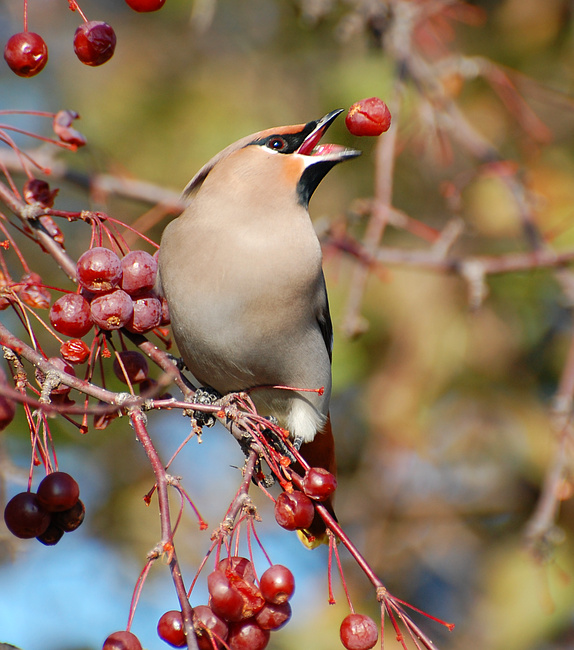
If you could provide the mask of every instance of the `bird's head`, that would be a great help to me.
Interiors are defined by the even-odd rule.
[[[359,156],[360,151],[335,144],[320,144],[321,138],[343,109],[339,109],[330,112],[320,119],[303,124],[271,128],[245,137],[225,148],[202,167],[186,187],[183,194],[184,198],[189,198],[199,190],[210,173],[216,166],[225,161],[238,165],[250,166],[262,168],[262,164],[281,173],[287,182],[292,182],[296,188],[299,203],[306,206],[318,185],[331,168],[340,162]]]

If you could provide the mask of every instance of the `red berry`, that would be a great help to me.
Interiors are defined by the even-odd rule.
[[[175,647],[183,647],[187,645],[182,614],[180,611],[174,610],[170,610],[162,615],[159,620],[157,627],[158,636],[167,643]]]
[[[157,259],[145,251],[139,250],[135,250],[128,253],[121,261],[123,273],[122,281],[121,285],[122,289],[131,295],[136,295],[139,293],[151,291],[155,285],[157,272]]]
[[[114,31],[110,25],[101,21],[89,21],[79,26],[75,32],[73,44],[76,55],[81,62],[87,65],[94,66],[98,66],[103,64],[109,60],[114,54],[116,43],[116,36]]]
[[[165,0],[125,0],[129,7],[138,12],[151,12],[159,10],[165,4]]]
[[[120,289],[110,293],[102,295],[94,299],[91,303],[91,313],[93,321],[101,328],[105,330],[116,330],[125,326],[131,318],[133,313],[133,301],[127,293]]]
[[[276,604],[267,602],[264,606],[255,616],[255,621],[263,630],[277,630],[284,626],[290,620],[292,612],[289,602],[285,602],[280,604]]]
[[[39,502],[44,509],[50,512],[58,512],[67,510],[73,507],[78,502],[80,492],[78,484],[72,476],[64,472],[52,472],[45,477],[40,483],[38,487],[37,497]]]
[[[266,601],[276,604],[281,604],[289,600],[292,596],[294,592],[295,586],[294,576],[288,568],[280,564],[272,565],[272,566],[263,573],[260,580],[260,584],[261,592]]]
[[[10,37],[4,49],[4,57],[8,65],[16,75],[23,77],[31,77],[37,75],[45,66],[48,60],[48,50],[45,42],[38,34],[31,32],[21,32]]]
[[[122,278],[122,267],[120,259],[112,250],[102,247],[94,247],[82,254],[77,263],[77,267],[76,272],[79,283],[90,292],[99,293],[103,293],[114,289],[120,282]]]
[[[56,524],[65,532],[71,532],[77,529],[82,523],[85,517],[85,507],[82,501],[79,498],[75,505],[69,509],[59,512],[52,513],[52,523]]]
[[[48,527],[42,534],[37,536],[36,539],[46,546],[52,546],[58,543],[64,534],[63,529],[56,524],[52,520]]]
[[[85,362],[89,358],[90,350],[85,342],[79,339],[70,339],[62,344],[60,348],[60,353],[65,360],[75,364],[80,364]]]
[[[50,321],[55,330],[69,337],[79,338],[84,336],[90,331],[93,326],[90,309],[90,305],[84,297],[78,294],[71,293],[61,296],[52,306],[50,312]]]
[[[126,631],[118,631],[109,635],[104,643],[102,650],[142,650],[142,646],[138,639],[133,633]]]
[[[213,650],[214,646],[211,640],[215,641],[215,646],[219,648],[223,647],[218,641],[226,641],[228,634],[228,625],[217,616],[215,615],[210,607],[204,605],[200,605],[193,608],[193,618],[199,650]]]
[[[360,614],[350,614],[342,622],[340,628],[340,634],[341,642],[347,650],[368,650],[374,647],[377,642],[378,636],[378,629],[376,624],[370,617]]]
[[[243,617],[244,600],[240,593],[232,587],[229,579],[223,571],[217,570],[208,575],[207,581],[211,608],[215,614],[226,621],[240,621]]]
[[[29,492],[22,492],[13,497],[6,506],[4,513],[4,517],[6,525],[12,534],[23,539],[27,539],[39,536],[46,531],[50,523],[50,515],[40,504],[35,493]]]
[[[128,378],[131,384],[137,384],[147,379],[149,370],[147,361],[143,355],[139,352],[134,350],[124,351],[119,353],[119,361],[117,357],[114,361],[113,368],[115,374],[122,382],[127,383]]]
[[[246,558],[238,556],[232,556],[222,559],[218,564],[217,569],[224,572],[229,578],[242,579],[255,584],[256,575],[252,563]]]
[[[290,531],[307,528],[311,525],[314,517],[315,511],[314,507],[310,499],[304,493],[297,491],[291,493],[283,492],[277,498],[274,512],[277,523],[282,527]]]
[[[143,296],[133,300],[133,312],[132,316],[126,324],[126,327],[129,331],[137,333],[145,333],[159,326],[161,322],[162,314],[162,309],[160,300],[154,296]]]
[[[161,300],[162,313],[160,325],[162,326],[169,325],[171,321],[170,318],[169,307],[166,299],[162,297]]]
[[[334,475],[325,469],[320,467],[312,467],[307,471],[303,480],[303,491],[310,498],[318,501],[322,501],[328,498],[335,490],[337,485],[337,481]]]
[[[345,119],[345,123],[348,129],[353,135],[360,136],[377,136],[389,129],[391,122],[391,115],[387,106],[383,101],[376,97],[372,97],[359,101],[352,105]]]
[[[243,605],[241,613],[241,619],[249,618],[262,608],[265,602],[260,590],[255,583],[256,575],[252,564],[247,558],[236,556],[222,559],[218,565],[217,570],[224,573],[232,589],[239,593],[243,600]]]
[[[270,636],[270,632],[261,628],[252,620],[248,620],[243,622],[234,624],[230,626],[227,642],[230,650],[264,650],[268,644]]]

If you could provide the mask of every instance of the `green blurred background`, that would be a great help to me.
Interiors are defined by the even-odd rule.
[[[534,507],[557,442],[548,415],[572,335],[571,306],[551,270],[499,275],[488,280],[489,294],[480,309],[469,310],[467,288],[460,278],[399,266],[370,276],[362,311],[370,326],[364,335],[350,341],[341,330],[355,262],[328,246],[325,265],[335,331],[333,421],[337,433],[340,474],[337,507],[341,522],[395,595],[457,625],[450,634],[434,623],[416,618],[441,649],[562,650],[574,647],[574,510],[571,500],[562,502],[552,551],[542,563],[524,548],[524,527]],[[112,23],[119,41],[113,59],[100,68],[88,68],[75,59],[71,43],[79,18],[61,1],[30,2],[30,30],[42,34],[51,52],[48,66],[36,79],[19,79],[0,66],[0,109],[77,110],[90,146],[78,153],[61,155],[70,168],[87,173],[104,172],[146,180],[178,192],[213,154],[243,135],[274,125],[304,122],[369,96],[391,99],[398,69],[364,26],[368,13],[385,14],[388,3],[376,1],[300,0],[168,0],[160,13],[134,14],[123,2],[86,0],[81,6],[88,17]],[[152,485],[151,471],[126,422],[117,421],[107,429],[82,436],[74,428],[53,423],[61,467],[78,477],[88,508],[87,524],[52,550],[30,543],[16,544],[3,529],[0,575],[0,639],[28,650],[97,650],[108,633],[125,625],[132,587],[159,530],[155,507],[146,509],[141,498]],[[552,140],[541,144],[523,130],[486,81],[453,79],[455,100],[472,125],[507,157],[518,162],[525,186],[534,198],[536,226],[556,250],[568,251],[574,243],[574,123],[570,100],[574,79],[573,4],[566,0],[495,0],[472,3],[485,17],[479,26],[453,21],[436,32],[454,55],[487,57],[519,72],[518,90],[552,132]],[[420,92],[407,82],[400,119],[393,196],[393,206],[439,231],[455,216],[463,220],[464,232],[453,251],[458,255],[527,251],[514,198],[497,175],[477,175],[478,163],[455,143],[451,161],[444,161],[430,133]],[[274,560],[295,568],[298,586],[292,622],[272,638],[271,649],[339,647],[338,627],[347,610],[340,590],[336,607],[327,605],[325,551],[308,552],[275,525],[268,502],[258,498],[264,520],[259,530]],[[359,237],[367,224],[355,201],[373,195],[375,139],[351,137],[340,118],[328,139],[364,150],[361,158],[332,172],[314,196],[310,210],[320,229],[337,222]],[[215,527],[236,487],[242,456],[222,430],[208,430],[201,447],[192,441],[176,466],[199,509]],[[153,631],[161,613],[176,606],[165,566],[153,570],[133,627],[149,650],[164,647]],[[131,223],[150,207],[140,202],[84,192],[64,182],[57,206],[68,209],[96,208]],[[4,434],[2,468],[8,496],[22,489],[28,466],[26,429],[21,418]],[[189,516],[177,538],[189,581],[210,542]],[[178,414],[153,414],[152,431],[167,458],[189,431],[187,421]],[[344,552],[344,565],[356,609],[378,617],[373,592]],[[0,5],[1,42],[21,28],[21,2],[5,0]],[[400,228],[388,228],[383,244],[403,249],[429,246]],[[79,255],[90,241],[88,229],[74,223],[65,227],[70,255]],[[457,212],[444,197],[443,184],[467,176]],[[37,262],[46,282],[62,283],[44,257]],[[388,626],[384,648],[400,648]],[[23,124],[45,130],[44,121],[29,117]],[[159,242],[162,223],[147,233]],[[192,605],[206,601],[201,587]]]

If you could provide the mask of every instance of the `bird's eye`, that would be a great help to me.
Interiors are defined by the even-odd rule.
[[[271,149],[277,151],[279,151],[285,148],[287,143],[286,142],[283,138],[279,137],[273,137],[268,141],[267,146]]]

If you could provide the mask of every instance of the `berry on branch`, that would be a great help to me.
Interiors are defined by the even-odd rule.
[[[10,37],[4,49],[4,57],[8,65],[14,73],[21,77],[31,77],[36,75],[42,71],[48,60],[48,49],[42,37],[35,33],[26,31],[15,34]]]

